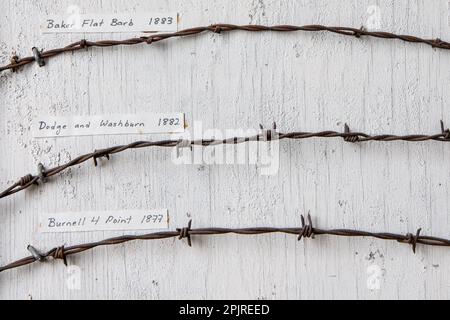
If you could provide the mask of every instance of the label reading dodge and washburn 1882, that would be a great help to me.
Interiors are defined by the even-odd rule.
[[[38,138],[77,136],[118,134],[137,134],[160,133],[177,133],[184,132],[185,126],[184,113],[169,113],[161,114],[143,113],[141,114],[122,114],[104,115],[59,117],[51,116],[40,116],[35,119],[32,126],[33,132],[33,137]]]
[[[178,14],[173,12],[167,13],[156,13],[104,14],[80,14],[75,12],[65,16],[49,16],[44,18],[41,24],[41,29],[43,33],[77,33],[130,32],[166,32],[178,30]]]

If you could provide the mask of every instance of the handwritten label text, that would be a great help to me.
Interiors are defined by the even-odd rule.
[[[41,233],[77,232],[91,231],[134,230],[168,229],[169,218],[167,209],[154,209],[152,210],[135,210],[91,212],[78,212],[56,213],[53,214],[47,213],[40,215],[38,228]]]
[[[49,16],[44,18],[41,27],[42,33],[75,33],[80,32],[87,33],[120,32],[154,32],[161,31],[166,32],[173,31],[177,31],[178,19],[177,13],[143,13],[138,14],[134,13],[128,14],[80,14],[77,10],[65,16]]]
[[[65,117],[43,116],[36,118],[33,124],[33,136],[37,138],[73,136],[98,135],[113,134],[133,134],[156,133],[177,133],[184,132],[184,114],[180,113],[175,113],[171,114],[150,114],[106,115]]]

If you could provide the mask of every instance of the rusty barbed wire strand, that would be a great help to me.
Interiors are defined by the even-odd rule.
[[[349,126],[345,124],[343,133],[335,131],[307,132],[278,133],[275,122],[271,129],[265,129],[261,126],[261,133],[253,136],[243,137],[235,137],[223,139],[173,140],[147,141],[138,141],[124,145],[120,145],[94,151],[77,157],[62,165],[47,169],[40,162],[38,165],[38,175],[27,174],[8,187],[0,193],[0,198],[6,197],[40,183],[45,183],[49,177],[53,176],[73,166],[79,165],[91,159],[96,167],[98,164],[98,159],[103,157],[109,160],[111,155],[131,149],[135,149],[153,147],[173,147],[177,148],[201,146],[204,147],[231,144],[239,144],[249,142],[262,141],[271,142],[269,141],[288,139],[297,140],[313,138],[317,137],[322,138],[342,138],[347,142],[356,143],[372,141],[377,141],[390,142],[397,141],[418,142],[427,141],[450,142],[450,130],[444,128],[444,122],[440,121],[441,133],[430,135],[417,134],[407,135],[394,135],[390,134],[372,135],[360,132],[354,132],[350,131]]]
[[[353,36],[357,38],[364,36],[387,39],[396,39],[407,42],[414,43],[421,43],[429,45],[433,47],[447,50],[450,49],[450,43],[442,40],[438,38],[434,39],[425,39],[410,35],[403,35],[379,31],[369,31],[364,28],[340,27],[335,27],[320,25],[306,25],[302,26],[288,25],[265,26],[261,25],[244,25],[222,24],[214,24],[207,26],[190,28],[171,33],[166,33],[132,38],[124,40],[111,40],[89,41],[85,39],[75,42],[61,48],[52,49],[45,51],[36,47],[32,48],[33,55],[19,59],[16,53],[12,58],[9,64],[0,67],[0,72],[10,69],[15,72],[20,68],[30,63],[37,62],[41,67],[45,65],[45,60],[67,52],[74,52],[91,47],[108,47],[122,45],[134,45],[143,43],[150,44],[171,38],[191,36],[206,32],[220,33],[238,30],[250,32],[261,32],[265,31],[280,32],[291,32],[295,31],[316,32],[328,32],[348,36]]]
[[[280,233],[292,235],[296,235],[299,242],[303,238],[314,238],[314,236],[323,235],[347,237],[370,237],[379,239],[396,241],[400,243],[410,244],[414,253],[416,253],[416,246],[419,244],[430,246],[450,246],[450,240],[436,237],[420,235],[421,229],[418,229],[415,234],[407,233],[406,235],[390,233],[377,233],[365,231],[346,229],[320,229],[313,226],[310,214],[307,214],[307,224],[303,215],[301,217],[301,227],[287,228],[265,227],[257,227],[233,229],[234,228],[207,228],[191,229],[191,219],[186,227],[177,229],[173,231],[165,231],[139,235],[125,235],[94,242],[65,247],[65,246],[56,247],[44,253],[42,253],[31,245],[27,248],[32,255],[0,267],[0,272],[28,265],[37,261],[43,262],[50,258],[63,260],[64,264],[67,265],[67,257],[76,254],[102,246],[116,245],[135,240],[153,240],[173,238],[183,239],[187,239],[188,245],[192,246],[191,236],[205,236],[231,234],[242,235],[258,235],[274,233]]]

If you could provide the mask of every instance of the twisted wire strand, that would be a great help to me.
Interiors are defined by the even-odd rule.
[[[438,38],[434,39],[425,39],[410,35],[404,35],[378,31],[368,31],[363,28],[341,27],[335,27],[320,25],[306,25],[302,26],[288,25],[265,26],[261,25],[244,25],[222,24],[212,24],[214,25],[190,28],[171,33],[166,33],[132,38],[124,40],[110,40],[90,41],[83,39],[60,48],[51,49],[46,51],[40,51],[33,47],[34,56],[19,58],[16,54],[12,57],[10,63],[0,67],[0,72],[10,69],[15,71],[24,66],[34,62],[38,62],[40,66],[45,66],[45,60],[67,52],[74,52],[92,47],[108,47],[122,45],[135,45],[143,43],[150,44],[172,38],[191,36],[207,32],[221,33],[239,30],[249,32],[265,32],[269,31],[276,32],[291,32],[295,31],[316,32],[329,32],[346,36],[353,36],[357,38],[364,36],[387,39],[397,39],[405,42],[426,44],[433,47],[447,50],[450,49],[450,43],[442,40]]]
[[[83,163],[91,159],[93,160],[95,166],[98,166],[98,158],[103,158],[110,159],[110,155],[126,151],[127,150],[154,147],[176,148],[181,145],[193,147],[198,146],[202,147],[222,145],[237,144],[259,141],[283,140],[286,139],[299,140],[313,138],[341,138],[348,142],[355,143],[373,141],[391,142],[395,141],[418,142],[427,141],[450,142],[450,131],[444,128],[443,122],[441,120],[441,133],[430,135],[415,134],[411,135],[394,135],[390,134],[372,135],[360,132],[351,132],[346,123],[344,132],[331,131],[311,132],[300,132],[280,133],[276,131],[276,123],[273,124],[273,129],[265,130],[256,135],[244,137],[235,137],[223,139],[172,140],[148,141],[138,141],[125,145],[120,145],[94,151],[77,157],[62,165],[47,169],[41,164],[39,164],[39,175],[27,174],[19,179],[0,193],[0,198],[6,197],[28,188],[41,182],[45,183],[47,179],[69,168]]]
[[[67,247],[56,247],[44,253],[40,252],[32,246],[28,246],[28,250],[32,253],[32,255],[0,267],[0,272],[28,265],[37,261],[44,262],[49,258],[58,259],[63,260],[64,264],[67,265],[67,257],[76,254],[102,246],[117,245],[136,240],[156,240],[172,238],[177,238],[181,240],[186,238],[189,246],[192,246],[191,237],[233,234],[243,236],[261,235],[275,233],[279,233],[298,236],[298,242],[303,238],[314,238],[314,236],[323,235],[345,237],[370,237],[384,240],[388,240],[411,245],[415,254],[417,244],[432,246],[442,246],[449,247],[450,243],[449,239],[420,235],[421,229],[418,229],[415,235],[408,233],[406,235],[391,233],[378,233],[365,231],[346,229],[322,229],[313,227],[309,213],[307,217],[308,223],[306,224],[303,216],[301,215],[302,227],[285,228],[267,227],[233,228],[206,228],[192,229],[190,220],[187,227],[182,228],[178,228],[174,231],[165,231],[139,235],[127,235],[106,239],[100,241],[75,245]]]

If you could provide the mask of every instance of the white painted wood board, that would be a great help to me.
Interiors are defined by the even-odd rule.
[[[41,114],[61,116],[115,113],[184,112],[188,122],[201,121],[204,129],[253,128],[276,121],[281,130],[342,130],[345,122],[353,129],[374,133],[437,133],[441,118],[450,126],[450,53],[425,46],[368,38],[358,39],[323,33],[235,33],[207,34],[140,46],[94,49],[51,59],[43,69],[31,64],[16,74],[4,72],[0,75],[0,184],[2,188],[28,173],[35,173],[38,161],[51,167],[98,148],[139,140],[160,138],[154,135],[77,137],[35,140],[29,127],[34,117]],[[422,226],[424,234],[450,237],[449,200],[450,145],[436,142],[410,143],[405,142],[350,144],[336,138],[281,142],[279,174],[262,177],[254,165],[174,165],[168,149],[137,150],[117,155],[97,168],[91,163],[69,170],[37,188],[0,200],[0,265],[26,256],[28,243],[42,249],[102,239],[119,233],[103,232],[44,235],[37,234],[38,215],[42,212],[169,208],[171,229],[184,226],[191,217],[194,227],[300,226],[300,214],[310,211],[317,226],[408,233]],[[298,242],[294,236],[275,235],[244,237],[232,236],[193,238],[193,248],[177,240],[142,242],[92,250],[69,258],[69,270],[61,262],[36,264],[0,274],[0,299],[41,299],[120,299],[229,299],[233,298],[268,299],[370,298],[445,299],[450,298],[450,249],[419,246],[414,256],[409,246],[380,240],[324,237]],[[242,24],[322,24],[360,27],[369,17],[368,8],[375,4],[381,11],[382,30],[450,40],[449,9],[446,0],[374,1],[267,1],[154,1],[54,1],[11,1],[0,1],[0,63],[7,64],[13,51],[22,56],[30,55],[32,46],[48,49],[79,40],[81,34],[41,35],[39,22],[47,14],[62,14],[70,4],[79,5],[84,13],[179,11],[180,29],[220,22]],[[373,270],[380,270],[380,289],[370,290],[367,284]],[[123,39],[125,34],[89,34],[88,39]],[[70,285],[75,272],[79,277],[79,287]]]

